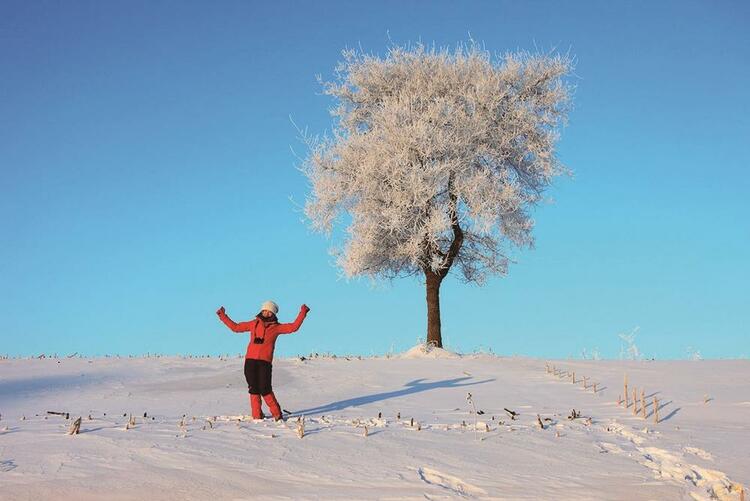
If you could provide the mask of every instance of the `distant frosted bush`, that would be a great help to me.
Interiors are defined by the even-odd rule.
[[[622,342],[621,341],[620,359],[625,360],[643,360],[643,355],[635,343],[635,337],[640,328],[636,326],[630,334],[626,334],[622,333],[618,335]]]

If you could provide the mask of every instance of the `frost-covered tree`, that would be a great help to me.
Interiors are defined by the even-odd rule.
[[[423,275],[426,286],[428,320],[427,341],[442,347],[439,294],[441,283],[451,270],[459,270],[465,281],[481,284],[488,274],[506,275],[511,247],[524,248],[533,246],[531,207],[539,203],[554,177],[566,171],[554,154],[559,130],[567,114],[571,88],[564,80],[573,67],[568,56],[515,53],[496,58],[474,44],[453,50],[416,47],[392,47],[384,58],[347,49],[332,82],[323,82],[324,92],[335,99],[333,134],[308,141],[310,151],[302,169],[311,182],[311,192],[304,209],[314,228],[329,235],[345,213],[351,217],[346,236],[334,252],[345,275],[378,278]]]

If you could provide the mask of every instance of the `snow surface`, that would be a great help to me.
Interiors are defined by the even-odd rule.
[[[544,360],[415,352],[388,358],[322,358],[277,360],[274,364],[274,387],[282,407],[305,415],[304,438],[298,438],[296,416],[281,423],[249,420],[241,358],[179,358],[13,359],[0,361],[0,499],[446,499],[458,497],[488,499],[739,499],[739,484],[750,485],[750,361],[549,361],[550,366],[597,383],[597,393],[571,382],[570,374],[548,374]],[[616,403],[626,372],[631,385],[659,398],[661,423],[637,417]],[[65,434],[76,417],[83,416],[80,435]],[[70,412],[70,419],[46,411]],[[568,420],[573,407],[582,417]],[[503,408],[518,412],[514,421]],[[136,426],[125,429],[132,414]],[[546,428],[538,427],[537,413]]]

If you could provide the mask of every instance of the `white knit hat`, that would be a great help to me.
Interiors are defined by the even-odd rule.
[[[272,301],[268,301],[264,302],[261,306],[261,311],[265,310],[270,311],[275,314],[277,314],[279,310],[278,305]]]

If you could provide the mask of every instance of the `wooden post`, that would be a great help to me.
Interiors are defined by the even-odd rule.
[[[637,393],[636,388],[633,388],[632,392],[633,408],[633,415],[636,416],[637,416]]]
[[[654,396],[653,407],[654,407],[653,411],[654,419],[654,423],[658,425],[659,420],[658,413],[658,400],[656,396]]]
[[[624,379],[624,400],[625,408],[628,408],[629,405],[628,400],[628,387],[627,374],[625,374]]]
[[[305,421],[304,420],[304,416],[301,416],[297,421],[297,433],[299,438],[302,439],[304,436],[305,431],[304,428]]]
[[[645,391],[642,387],[640,399],[641,403],[641,410],[642,418],[645,419],[646,417],[645,395]]]

